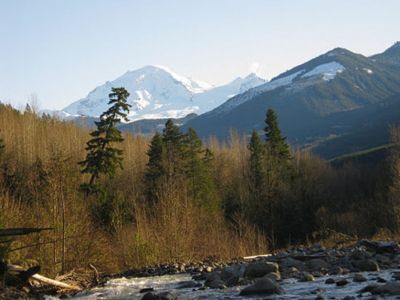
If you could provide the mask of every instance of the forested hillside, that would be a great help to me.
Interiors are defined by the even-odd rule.
[[[388,164],[368,165],[348,163],[332,167],[329,162],[316,158],[308,152],[295,151],[289,148],[279,128],[279,118],[273,110],[268,111],[264,132],[260,135],[254,131],[250,141],[232,132],[229,139],[222,143],[213,138],[203,143],[192,129],[182,132],[172,121],[168,121],[162,133],[154,136],[151,140],[128,134],[123,134],[123,142],[113,145],[122,151],[122,169],[117,168],[113,177],[100,174],[96,182],[102,187],[102,193],[86,194],[81,190],[82,184],[89,181],[89,175],[82,173],[82,166],[77,164],[86,158],[86,142],[91,138],[88,131],[77,127],[72,123],[59,121],[48,117],[40,117],[29,111],[22,113],[8,106],[0,105],[0,137],[1,141],[0,172],[0,224],[5,227],[51,227],[55,230],[18,239],[9,244],[7,258],[13,261],[38,260],[45,273],[57,274],[92,263],[102,270],[118,270],[163,262],[200,260],[210,256],[225,258],[266,252],[270,249],[311,240],[329,230],[362,236],[371,236],[382,229],[396,231],[400,223],[395,213],[398,209],[399,154],[392,149]],[[393,143],[399,143],[399,129],[392,129]]]

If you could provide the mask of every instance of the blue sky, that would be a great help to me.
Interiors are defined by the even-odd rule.
[[[287,0],[141,0],[0,0],[0,100],[19,107],[27,102],[31,94],[36,94],[41,108],[59,109],[80,98],[105,81],[114,79],[127,71],[151,64],[165,65],[180,74],[215,84],[222,84],[253,71],[269,79],[290,68],[326,51],[338,46],[367,55],[381,52],[400,39],[400,0],[338,0],[334,1],[314,0],[291,1]]]

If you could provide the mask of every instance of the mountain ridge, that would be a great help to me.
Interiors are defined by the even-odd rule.
[[[355,53],[343,48],[335,48],[287,71],[280,74],[267,83],[251,89],[230,99],[224,104],[209,112],[190,120],[184,127],[194,127],[203,138],[213,135],[223,139],[229,136],[229,131],[234,128],[241,134],[249,134],[254,129],[262,131],[266,108],[270,107],[277,111],[279,117],[282,130],[292,144],[303,145],[309,144],[331,135],[338,136],[351,132],[357,125],[343,117],[335,124],[334,114],[341,113],[350,118],[349,112],[373,105],[383,103],[392,96],[400,92],[400,69],[395,63],[400,56],[396,51],[385,51],[381,54],[370,57]],[[236,102],[240,103],[229,108],[229,103]],[[385,62],[380,60],[385,55]]]

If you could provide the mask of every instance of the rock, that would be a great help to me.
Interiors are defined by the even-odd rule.
[[[202,280],[206,280],[206,278],[205,274],[201,273],[196,273],[192,275],[192,279],[197,281]]]
[[[265,295],[280,294],[280,295],[284,294],[284,290],[279,286],[279,284],[267,278],[260,278],[262,279],[257,279],[255,283],[254,284],[243,289],[240,293],[241,296],[252,295]]]
[[[364,293],[371,292],[378,287],[379,287],[379,285],[374,283],[372,284],[370,284],[366,286],[359,291],[359,293]]]
[[[391,253],[395,252],[399,250],[399,246],[397,242],[393,241],[377,241],[361,240],[358,244],[365,247],[368,249],[377,253]]]
[[[214,271],[216,272],[209,273],[204,275],[205,279],[205,282],[217,280],[221,280],[221,272]]]
[[[334,279],[332,278],[328,278],[327,280],[326,278],[325,284],[335,284],[336,283]]]
[[[342,275],[343,273],[343,268],[339,266],[332,266],[334,267],[330,268],[328,273],[332,275]]]
[[[235,265],[223,269],[220,276],[223,281],[229,286],[233,286],[237,284],[240,278],[243,277],[245,265]]]
[[[346,296],[342,299],[345,300],[354,300],[357,299],[353,296]]]
[[[300,271],[304,271],[305,267],[305,265],[302,261],[294,259],[295,258],[289,257],[281,261],[281,267],[286,269],[294,267],[298,270]]]
[[[206,279],[204,283],[205,286],[216,289],[222,289],[226,288],[225,282],[221,279],[221,273],[216,271],[213,272],[206,275]]]
[[[360,273],[355,273],[357,274],[354,274],[353,280],[354,282],[358,282],[358,283],[367,281],[367,279],[364,275]]]
[[[177,296],[176,295],[169,292],[163,292],[158,294],[151,292],[147,292],[142,298],[142,300],[177,300]]]
[[[220,280],[217,279],[217,280],[210,281],[205,283],[206,286],[214,289],[224,289],[228,287],[226,286],[224,281]]]
[[[138,292],[140,293],[144,293],[154,291],[154,288],[143,288]]]
[[[400,272],[396,271],[398,272],[393,272],[392,277],[394,280],[400,280]]]
[[[371,293],[377,295],[400,295],[400,283],[398,282],[389,282],[385,284],[377,287],[372,290]]]
[[[348,284],[350,282],[345,279],[340,279],[342,280],[338,280],[336,283],[337,286],[343,286]]]
[[[379,263],[385,264],[389,265],[391,262],[391,258],[386,255],[381,254],[377,254],[375,257],[376,261]]]
[[[312,274],[306,273],[300,278],[301,283],[302,282],[310,282],[315,281],[315,277]]]
[[[366,260],[361,260],[357,262],[354,263],[357,268],[361,271],[379,271],[379,266],[374,260],[370,259],[364,259]]]
[[[320,271],[323,269],[328,269],[329,267],[329,265],[325,260],[318,258],[314,259],[310,259],[312,260],[308,261],[307,266],[313,271]]]
[[[278,264],[270,262],[254,262],[256,263],[251,263],[246,266],[244,273],[244,277],[254,278],[261,277],[262,277],[269,273],[273,272],[277,272],[279,268]]]
[[[177,284],[177,289],[193,288],[197,288],[202,286],[202,284],[198,282],[192,281],[182,281]]]
[[[213,268],[209,266],[205,268],[205,272],[210,273],[213,271]]]
[[[271,272],[264,276],[264,278],[268,278],[275,281],[279,281],[281,280],[281,276],[279,272]]]
[[[388,281],[384,279],[385,278],[379,277],[375,280],[379,283],[385,283]]]

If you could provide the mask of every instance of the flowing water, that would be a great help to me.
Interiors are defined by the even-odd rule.
[[[280,284],[287,294],[265,297],[267,296],[257,296],[247,297],[239,296],[239,292],[245,287],[241,286],[221,290],[217,289],[206,289],[202,290],[190,288],[184,289],[177,289],[180,282],[191,280],[191,276],[187,274],[172,275],[148,277],[144,278],[125,278],[113,279],[109,281],[102,287],[97,287],[91,290],[83,292],[75,296],[73,299],[88,300],[113,299],[127,300],[140,299],[145,295],[139,291],[144,288],[154,288],[156,293],[167,291],[171,292],[177,295],[179,300],[192,299],[218,299],[222,300],[249,299],[314,299],[320,294],[325,299],[342,299],[347,296],[353,296],[357,299],[371,299],[371,295],[366,293],[357,298],[360,289],[372,283],[376,283],[379,277],[388,281],[392,280],[392,273],[400,270],[387,270],[379,272],[366,272],[362,274],[369,280],[362,283],[356,283],[352,281],[353,274],[338,276],[326,276],[318,278],[313,282],[299,282],[295,279],[289,279],[283,280]],[[347,285],[339,287],[334,284],[325,284],[326,278],[342,279],[346,279],[350,282]],[[385,299],[399,299],[395,297],[385,297]],[[46,299],[56,299],[51,296]]]

